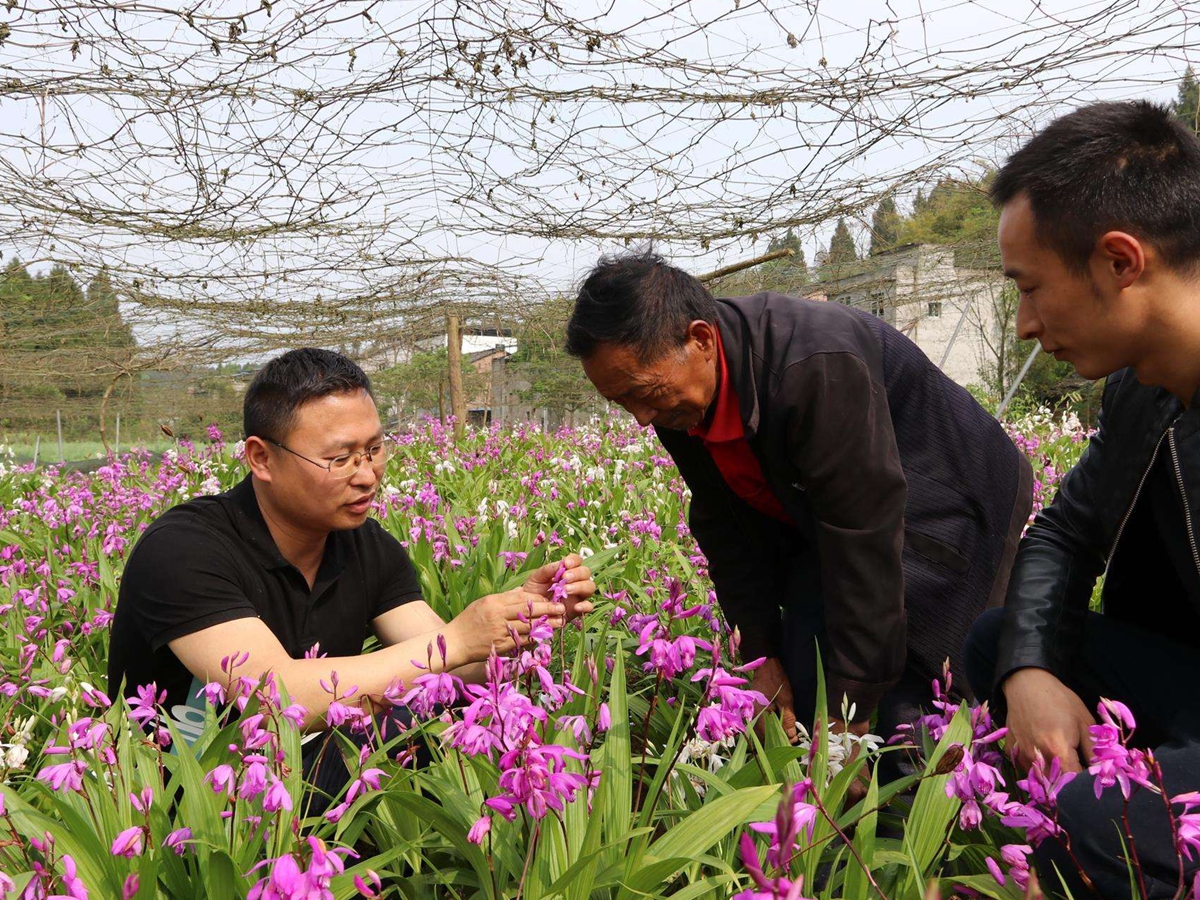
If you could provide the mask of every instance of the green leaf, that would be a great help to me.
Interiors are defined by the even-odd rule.
[[[869,888],[867,872],[874,865],[874,859],[878,813],[875,808],[878,803],[878,768],[876,767],[864,800],[865,808],[869,811],[857,822],[853,840],[853,846],[858,855],[859,859],[850,858],[845,879],[844,900],[867,900]]]
[[[1025,893],[1016,887],[1011,879],[1006,887],[1001,887],[989,873],[985,875],[976,875],[945,877],[940,880],[940,887],[944,896],[948,896],[957,884],[971,889],[985,896],[1001,900],[1024,900]]]
[[[413,793],[403,792],[392,795],[392,799],[408,809],[423,821],[435,827],[442,838],[452,845],[459,855],[471,868],[479,880],[479,884],[492,884],[487,857],[482,849],[466,840],[469,823],[465,823],[450,814],[442,807],[428,799]]]
[[[564,897],[587,897],[595,885],[595,881],[588,873],[594,870],[601,855],[614,848],[620,851],[623,845],[636,838],[654,831],[652,827],[632,829],[618,841],[589,851],[578,856],[572,865],[563,872],[554,883],[550,885],[546,892],[546,896],[551,897],[557,896],[561,893]]]
[[[612,724],[601,752],[602,788],[605,796],[602,810],[605,844],[613,849],[604,859],[605,865],[616,863],[623,857],[619,845],[632,825],[632,757],[628,703],[625,678],[626,656],[619,640],[614,640],[614,663],[609,686],[608,700]]]
[[[654,855],[663,858],[674,855],[696,854],[705,852],[734,829],[750,821],[750,815],[764,803],[773,800],[779,792],[776,785],[766,785],[761,787],[746,788],[715,799],[691,814],[651,845],[650,850]]]
[[[723,898],[729,896],[728,885],[736,879],[732,875],[719,875],[694,881],[684,888],[669,895],[672,900],[695,900],[708,896]]]
[[[913,868],[906,882],[905,896],[923,897],[925,883],[933,872],[934,864],[944,847],[947,836],[960,806],[960,801],[946,794],[945,787],[950,775],[933,775],[942,759],[953,745],[965,745],[970,737],[970,712],[965,702],[960,707],[926,765],[924,777],[919,786],[905,829],[905,844],[912,858]]]

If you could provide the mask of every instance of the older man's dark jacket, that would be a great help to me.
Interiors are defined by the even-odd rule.
[[[825,664],[829,697],[837,704],[844,694],[867,714],[904,670],[907,652],[932,675],[948,656],[957,661],[967,630],[987,604],[1009,533],[1023,460],[1000,426],[960,387],[945,376],[912,342],[876,316],[845,306],[765,293],[718,302],[718,323],[747,438],[769,483],[795,527],[757,511],[731,491],[699,438],[661,428],[657,431],[692,492],[690,526],[706,557],[723,612],[741,631],[745,658],[781,655],[781,604],[822,603],[827,645]]]
[[[1102,598],[1104,614],[1195,644],[1196,585],[1200,578],[1200,560],[1193,518],[1200,510],[1200,392],[1187,409],[1167,390],[1143,385],[1128,368],[1110,376],[1106,383],[1098,429],[1077,465],[1063,477],[1053,503],[1039,512],[1021,544],[1009,583],[996,672],[997,688],[1010,673],[1024,667],[1045,668],[1067,683],[1082,647],[1084,624],[1097,577],[1106,570]],[[1167,480],[1174,483],[1177,528],[1158,528],[1150,510],[1138,502],[1154,467],[1165,463]],[[1190,556],[1197,578],[1181,576]],[[995,698],[1002,707],[1004,699],[998,689]]]

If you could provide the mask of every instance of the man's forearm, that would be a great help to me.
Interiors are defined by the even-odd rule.
[[[487,665],[486,661],[481,661],[462,666],[453,670],[451,674],[459,678],[466,684],[483,684],[487,679]]]
[[[382,695],[397,681],[408,687],[420,675],[448,671],[457,675],[460,670],[471,672],[483,663],[474,663],[458,655],[455,641],[447,641],[447,656],[445,664],[436,648],[436,638],[445,628],[420,635],[371,653],[348,657],[293,659],[276,668],[276,674],[286,687],[293,702],[298,703],[306,709],[305,730],[324,730],[329,704],[336,698],[320,684],[331,684],[331,674],[337,673],[337,699],[345,698],[350,689],[358,688],[347,702],[357,706],[369,697],[376,706],[387,705]],[[435,648],[432,658],[428,658],[428,647],[432,642]]]

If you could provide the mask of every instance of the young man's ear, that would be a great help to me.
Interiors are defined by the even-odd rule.
[[[1144,274],[1147,261],[1147,248],[1139,239],[1129,233],[1118,231],[1110,231],[1101,236],[1097,243],[1097,251],[1101,259],[1104,273],[1114,287],[1120,290],[1130,287]]]

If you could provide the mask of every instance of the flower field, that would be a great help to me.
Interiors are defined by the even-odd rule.
[[[85,476],[15,468],[0,469],[0,767],[3,771],[0,892],[23,897],[413,897],[482,898],[926,897],[931,881],[942,896],[1025,897],[1030,841],[1055,838],[1054,795],[1068,776],[1044,766],[1024,778],[1008,769],[986,710],[959,708],[943,684],[931,685],[929,714],[920,733],[885,741],[829,734],[821,715],[798,746],[789,744],[774,716],[754,730],[753,661],[742,660],[720,616],[702,558],[686,527],[687,491],[651,431],[601,424],[551,435],[535,430],[472,432],[456,447],[437,425],[397,438],[377,516],[409,549],[430,604],[447,620],[481,595],[518,585],[526,570],[573,550],[586,555],[599,587],[596,612],[557,634],[539,627],[519,656],[491,660],[488,684],[467,687],[449,675],[426,675],[387,693],[415,724],[373,717],[355,704],[355,687],[330,676],[332,740],[352,771],[349,787],[314,811],[301,772],[300,711],[273,680],[237,679],[229,693],[210,684],[206,717],[193,740],[160,715],[154,685],[109,698],[105,681],[107,638],[123,563],[140,531],[160,512],[197,494],[226,490],[243,476],[237,449],[214,433],[199,447],[183,441],[161,458],[127,456]],[[1039,508],[1085,445],[1077,424],[1043,418],[1014,425],[1013,437],[1035,462]],[[905,753],[904,740],[914,743],[918,774],[885,786],[870,778],[871,761],[881,753]],[[1119,755],[1129,726],[1121,708],[1102,711],[1114,783],[1137,765]],[[226,665],[235,677],[242,660],[232,647]]]

